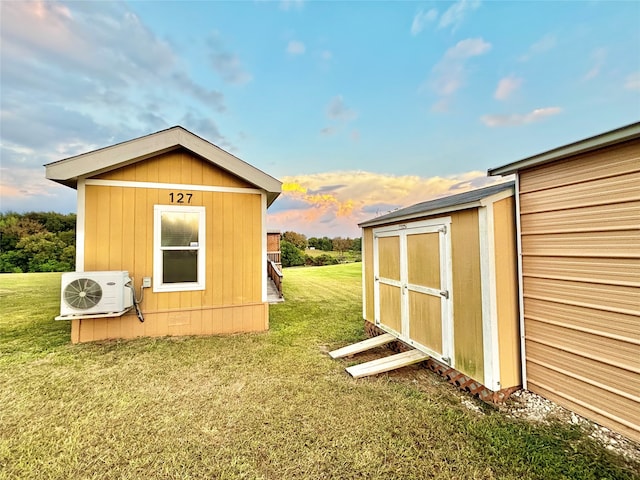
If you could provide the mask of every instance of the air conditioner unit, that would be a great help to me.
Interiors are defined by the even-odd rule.
[[[95,271],[93,272],[68,272],[62,274],[61,289],[61,315],[56,319],[89,315],[110,314],[117,314],[121,315],[133,306],[133,291],[131,287],[131,280],[127,271]]]

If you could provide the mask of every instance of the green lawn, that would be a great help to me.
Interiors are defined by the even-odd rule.
[[[480,413],[465,408],[457,391],[430,373],[421,374],[422,382],[407,375],[394,374],[353,381],[343,370],[348,361],[331,360],[325,351],[363,338],[360,295],[360,263],[334,266],[285,270],[285,303],[271,307],[270,332],[222,337],[168,338],[69,345],[69,324],[51,320],[59,312],[59,274],[0,274],[0,478],[119,479],[244,478],[248,479],[329,478],[556,479],[632,479],[640,465],[626,464],[591,441],[576,428],[557,424],[544,426],[508,419],[486,406]]]

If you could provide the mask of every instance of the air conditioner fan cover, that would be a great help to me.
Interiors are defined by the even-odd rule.
[[[102,288],[99,283],[92,279],[88,278],[79,278],[72,281],[65,286],[63,293],[64,300],[68,306],[76,309],[83,310],[91,308],[97,305],[101,300],[103,293]]]

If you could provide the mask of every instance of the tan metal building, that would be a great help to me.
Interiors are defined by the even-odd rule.
[[[495,392],[520,385],[520,363],[516,266],[514,188],[510,182],[426,202],[393,212],[360,224],[363,230],[363,316],[365,320],[443,364],[453,368]]]
[[[133,280],[133,290],[139,292],[145,278],[147,286],[141,305],[144,323],[131,310],[116,316],[86,315],[70,316],[72,324],[71,339],[75,342],[143,336],[186,335],[259,331],[268,329],[266,209],[280,194],[281,182],[181,127],[173,128],[46,165],[46,178],[77,189],[77,249],[76,270],[91,278],[90,271],[126,271]]]
[[[516,188],[520,273],[520,300],[524,387],[640,442],[640,122],[489,170],[490,175],[516,175]]]

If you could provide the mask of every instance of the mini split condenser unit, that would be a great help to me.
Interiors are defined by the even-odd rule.
[[[127,271],[96,271],[94,272],[70,272],[62,274],[61,291],[61,314],[55,319],[64,319],[81,318],[85,316],[98,316],[102,314],[109,316],[121,315],[133,306],[133,297],[132,282]]]

